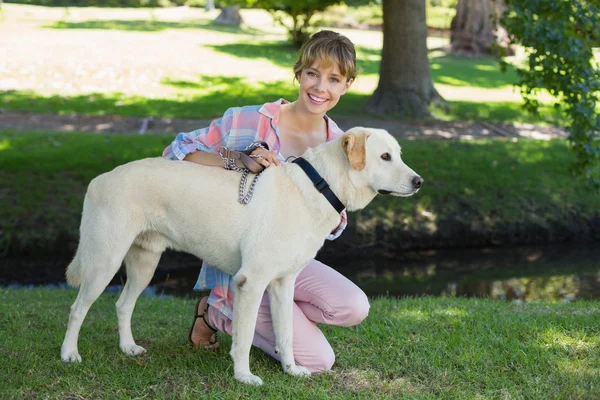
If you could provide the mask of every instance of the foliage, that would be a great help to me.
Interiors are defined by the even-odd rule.
[[[113,7],[134,8],[147,7],[151,8],[156,7],[163,7],[182,6],[187,5],[191,6],[196,5],[197,1],[189,0],[8,0],[5,2],[10,3],[58,7]]]
[[[305,1],[289,0],[225,0],[220,3],[238,5],[249,8],[257,8],[266,10],[270,12],[274,20],[286,28],[292,41],[296,46],[300,46],[311,34],[311,19],[318,13],[324,11],[327,7],[343,2],[340,0],[309,0]]]
[[[563,108],[568,118],[566,128],[570,133],[570,143],[577,157],[574,170],[585,175],[589,182],[596,187],[600,186],[599,164],[600,160],[600,118],[596,106],[600,89],[600,77],[597,63],[594,58],[593,47],[598,45],[600,39],[599,10],[598,0],[507,0],[508,9],[502,17],[502,23],[508,30],[512,40],[524,46],[528,54],[527,67],[518,69],[519,82],[526,107],[529,111],[537,112],[539,105],[537,95],[543,90],[548,91],[556,100],[556,108]]]

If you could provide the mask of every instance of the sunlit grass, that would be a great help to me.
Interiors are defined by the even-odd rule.
[[[264,379],[265,385],[261,387],[245,386],[234,381],[229,351],[232,339],[222,334],[222,348],[214,352],[193,350],[185,340],[194,299],[140,297],[133,318],[133,335],[149,352],[135,359],[124,355],[119,351],[114,304],[118,296],[104,293],[90,310],[81,330],[79,349],[84,361],[80,364],[66,364],[60,360],[60,346],[66,327],[70,305],[77,294],[71,290],[0,290],[0,297],[8,312],[0,314],[0,348],[4,356],[0,371],[2,397],[94,398],[257,398],[332,399],[361,398],[522,398],[539,399],[594,398],[600,396],[599,311],[596,302],[579,302],[568,304],[512,304],[490,300],[438,298],[371,299],[370,314],[362,324],[349,328],[320,325],[336,354],[336,362],[332,372],[304,380],[283,375],[279,365],[257,349],[252,350],[250,364],[253,371]]]
[[[89,20],[76,22],[64,21],[66,20],[57,21],[50,25],[45,26],[45,28],[54,29],[93,30],[112,30],[127,31],[150,32],[159,32],[171,29],[186,30],[208,30],[212,32],[219,32],[252,35],[261,35],[267,33],[256,28],[245,25],[238,27],[219,24],[209,19],[193,19],[174,21],[162,21],[154,19],[146,20]]]
[[[270,16],[259,10],[243,10],[248,23],[240,28],[223,27],[212,22],[218,11],[211,14],[194,8],[187,13],[176,10],[110,10],[74,9],[68,12],[37,7],[32,7],[40,26],[32,29],[43,30],[45,35],[57,35],[56,44],[58,50],[64,38],[61,31],[77,31],[77,37],[90,36],[89,43],[98,42],[97,32],[119,31],[119,43],[139,43],[140,38],[155,37],[160,45],[152,55],[147,69],[142,64],[129,67],[125,64],[119,67],[118,54],[99,54],[100,64],[91,64],[78,56],[93,53],[85,43],[79,43],[76,51],[68,53],[69,61],[49,69],[30,62],[26,68],[8,69],[3,88],[10,89],[0,92],[0,105],[3,109],[44,113],[171,117],[188,118],[213,118],[232,106],[263,103],[283,97],[293,101],[299,89],[294,85],[291,68],[297,57],[297,49],[290,45],[283,30],[277,29]],[[448,44],[448,37],[428,37],[432,76],[437,89],[452,106],[448,112],[433,110],[434,116],[445,120],[462,119],[551,123],[560,122],[549,107],[543,107],[541,117],[528,116],[522,109],[520,95],[512,86],[516,81],[516,72],[511,68],[504,74],[494,57],[466,58],[445,55],[438,49]],[[365,103],[378,85],[382,40],[382,32],[339,29],[356,43],[360,73],[350,92],[335,109],[332,115],[366,116]],[[165,51],[161,46],[167,46],[174,32],[173,43],[184,41],[194,45],[177,55],[175,60],[165,63]],[[171,68],[181,60],[186,67]],[[18,11],[25,6],[7,5]],[[146,59],[148,52],[135,57]],[[39,49],[33,49],[26,54],[38,53]],[[110,61],[103,67],[105,58]]]

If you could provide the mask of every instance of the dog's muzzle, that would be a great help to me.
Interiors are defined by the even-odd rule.
[[[424,180],[419,176],[415,175],[412,180],[411,183],[415,192],[415,193],[420,189],[422,185]],[[384,195],[388,195],[392,193],[392,191],[381,189],[380,188],[377,192],[380,194]]]

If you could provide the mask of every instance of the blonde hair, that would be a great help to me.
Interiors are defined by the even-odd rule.
[[[298,61],[294,65],[294,75],[296,80],[303,69],[311,67],[316,60],[320,60],[322,67],[327,68],[336,63],[342,75],[348,79],[355,79],[357,74],[356,61],[356,53],[353,43],[346,37],[336,32],[328,30],[323,30],[311,36],[301,47]]]

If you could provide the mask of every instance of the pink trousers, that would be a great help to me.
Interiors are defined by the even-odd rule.
[[[315,323],[321,323],[347,327],[356,325],[366,318],[370,307],[367,296],[361,289],[348,279],[333,269],[318,261],[312,260],[299,274],[295,283],[293,319],[293,348],[296,363],[307,368],[313,373],[318,373],[330,370],[335,360],[334,352],[327,340]],[[279,361],[279,356],[274,352],[275,340],[270,311],[268,296],[265,292],[259,309],[253,345],[259,348],[272,357]],[[208,315],[210,324],[221,332],[231,335],[233,325],[231,320],[214,307],[209,307]]]

